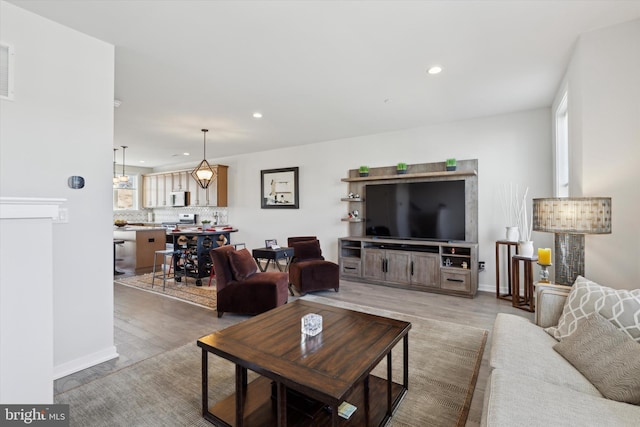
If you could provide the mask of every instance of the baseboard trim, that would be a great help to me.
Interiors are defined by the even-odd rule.
[[[115,346],[110,347],[105,349],[64,363],[56,366],[54,366],[53,375],[53,380],[58,379],[63,377],[99,364],[118,357],[119,355]]]
[[[495,285],[493,286],[486,284],[479,283],[478,287],[478,291],[482,292],[486,292],[495,293]]]

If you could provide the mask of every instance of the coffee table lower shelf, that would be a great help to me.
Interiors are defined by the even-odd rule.
[[[277,426],[277,418],[276,403],[271,397],[272,390],[271,382],[268,378],[260,376],[247,385],[247,390],[243,423],[244,427],[258,427]],[[373,375],[369,375],[370,401],[370,419],[369,426],[384,426],[388,419],[387,410],[387,380]],[[312,410],[305,413],[289,406],[287,410],[287,427],[293,427],[312,426],[317,427],[332,425],[331,413],[324,405],[319,402]],[[203,416],[215,425],[231,427],[235,425],[236,396],[233,394],[209,408],[209,413]],[[339,426],[367,426],[365,419],[364,386],[361,381],[344,399],[358,408],[348,420],[339,417]],[[392,402],[392,411],[394,411],[406,393],[406,389],[402,385],[392,382],[391,390]]]

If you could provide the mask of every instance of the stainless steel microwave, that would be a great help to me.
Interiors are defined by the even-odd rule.
[[[170,206],[177,207],[182,207],[190,205],[190,193],[186,191],[179,192],[170,192],[170,198],[169,202]]]

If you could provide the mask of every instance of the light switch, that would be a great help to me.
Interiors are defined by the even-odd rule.
[[[60,207],[58,210],[58,218],[53,220],[53,223],[68,223],[69,221],[69,212],[68,208],[64,207]]]

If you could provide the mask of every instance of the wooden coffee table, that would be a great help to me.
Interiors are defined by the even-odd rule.
[[[257,426],[382,426],[390,417],[408,390],[408,335],[411,323],[302,300],[297,300],[197,340],[197,345],[202,348],[202,401],[204,418],[216,425],[223,426],[252,427]],[[208,407],[208,356],[209,352],[235,363],[236,393]],[[323,331],[314,338],[301,334],[301,317],[309,313],[321,314],[323,321]],[[403,343],[403,384],[394,383],[392,377],[392,350],[401,339]],[[338,417],[337,408],[345,400],[358,408],[348,420]],[[386,357],[387,379],[370,374],[373,369]],[[248,384],[247,370],[259,373],[259,377]]]

